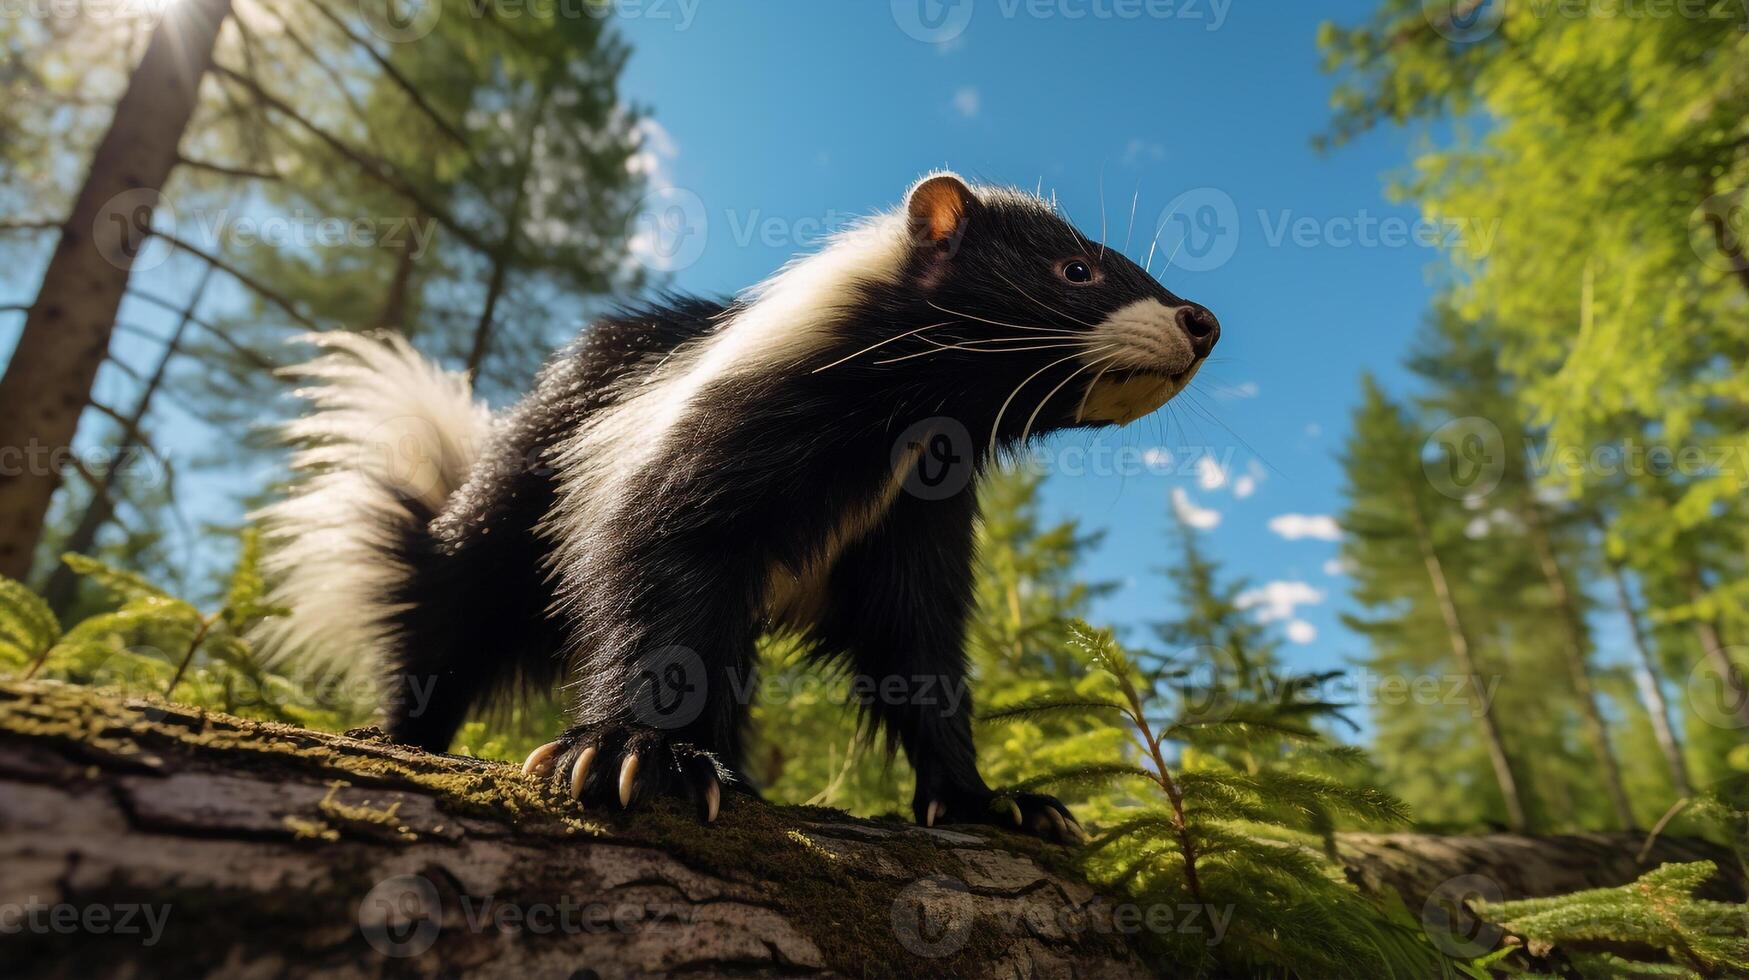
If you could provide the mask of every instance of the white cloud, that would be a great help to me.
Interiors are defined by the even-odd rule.
[[[962,117],[971,118],[977,116],[981,107],[981,95],[977,88],[970,86],[965,86],[958,89],[954,94],[951,101],[952,106]]]
[[[1146,162],[1159,162],[1165,160],[1167,155],[1165,147],[1159,143],[1135,137],[1128,142],[1119,162],[1125,166],[1133,166]]]
[[[1305,435],[1310,438],[1319,438],[1322,434],[1323,430],[1321,425],[1315,422],[1311,422],[1306,424],[1304,428]]]
[[[1327,515],[1308,515],[1291,513],[1277,516],[1268,522],[1268,529],[1280,536],[1291,541],[1310,538],[1318,540],[1333,541],[1340,540],[1341,530],[1334,518]]]
[[[1171,501],[1176,517],[1192,528],[1207,530],[1218,526],[1221,520],[1221,514],[1214,509],[1198,507],[1182,487],[1174,487],[1171,494]]]
[[[643,178],[649,190],[664,190],[673,187],[668,165],[679,156],[678,144],[667,130],[656,120],[647,116],[639,119],[633,127],[633,131],[638,140],[637,149],[627,160],[627,170],[635,177]]]
[[[1260,385],[1254,381],[1247,381],[1236,385],[1218,386],[1215,390],[1216,397],[1224,400],[1256,398],[1260,393]]]
[[[1334,577],[1346,576],[1352,571],[1351,567],[1341,557],[1328,559],[1322,566],[1325,574]]]
[[[1238,499],[1246,499],[1255,492],[1257,485],[1257,479],[1249,474],[1245,474],[1235,479],[1233,487],[1233,495]]]
[[[1203,455],[1198,458],[1196,465],[1196,472],[1199,487],[1204,490],[1216,490],[1226,485],[1228,478],[1228,470],[1211,456]]]
[[[1171,466],[1174,458],[1170,451],[1162,447],[1150,447],[1144,451],[1142,458],[1146,466],[1152,469],[1164,471]]]
[[[1241,609],[1257,609],[1256,618],[1262,623],[1294,619],[1298,607],[1305,605],[1316,605],[1322,603],[1327,595],[1324,591],[1304,582],[1285,580],[1278,580],[1241,592],[1234,601]]]
[[[1303,620],[1296,619],[1289,622],[1285,628],[1286,637],[1292,642],[1303,645],[1313,643],[1317,638],[1318,632],[1315,626]]]

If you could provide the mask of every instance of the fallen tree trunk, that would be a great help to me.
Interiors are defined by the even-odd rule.
[[[702,829],[688,813],[662,808],[632,817],[598,813],[550,796],[511,766],[391,746],[369,732],[332,735],[52,684],[0,685],[0,922],[9,976],[277,975],[314,972],[338,976],[485,974],[606,978],[664,975],[1146,977],[1134,922],[1074,874],[1063,849],[985,829],[924,829],[894,820],[857,820],[835,811],[727,800],[719,824]],[[1639,840],[1616,835],[1538,840],[1517,837],[1441,838],[1401,835],[1347,835],[1342,844],[1350,875],[1366,888],[1400,887],[1412,909],[1454,873],[1494,875],[1507,898],[1632,880]],[[1647,862],[1698,857],[1703,845],[1666,840]],[[1540,863],[1536,877],[1517,876],[1529,853]]]

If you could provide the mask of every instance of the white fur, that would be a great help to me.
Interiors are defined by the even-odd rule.
[[[598,534],[622,508],[638,503],[622,490],[628,480],[671,455],[676,443],[688,437],[683,424],[704,387],[721,379],[784,370],[830,343],[834,326],[854,301],[858,284],[896,283],[910,250],[910,231],[903,213],[888,213],[869,219],[837,235],[820,252],[791,262],[768,280],[744,294],[740,310],[707,337],[679,351],[559,446],[556,456],[560,471],[558,499],[542,528],[555,545],[558,571],[565,578],[584,576],[598,550]]]
[[[400,336],[331,332],[300,337],[328,352],[285,373],[317,382],[296,392],[314,406],[312,412],[283,426],[284,438],[300,447],[290,462],[299,479],[288,497],[259,511],[268,547],[264,567],[274,585],[269,601],[291,608],[289,617],[268,619],[257,639],[270,658],[298,657],[311,666],[350,676],[365,672],[388,638],[387,616],[395,611],[385,597],[407,570],[385,556],[390,529],[407,521],[410,501],[435,514],[464,479],[491,427],[490,411],[474,399],[465,374],[446,372],[414,351]]]
[[[1177,324],[1178,307],[1172,307],[1151,298],[1133,302],[1113,312],[1091,332],[1088,343],[1091,349],[1100,352],[1083,359],[1101,364],[1080,409],[1084,420],[1124,424],[1158,409],[1187,386],[1200,364],[1187,335]],[[1123,377],[1121,372],[1139,370],[1155,373]],[[1120,372],[1120,380],[1104,380],[1108,372]]]

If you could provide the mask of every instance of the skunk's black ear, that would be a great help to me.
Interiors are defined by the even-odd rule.
[[[975,194],[956,174],[941,172],[926,177],[912,187],[905,201],[911,231],[919,240],[940,243],[955,241],[963,232],[978,204]]]

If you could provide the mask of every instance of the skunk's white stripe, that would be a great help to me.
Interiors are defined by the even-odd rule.
[[[282,427],[285,438],[300,447],[291,460],[299,480],[288,497],[259,511],[268,548],[263,566],[274,585],[269,601],[292,609],[289,616],[268,619],[256,638],[269,659],[300,658],[306,665],[354,676],[368,676],[374,656],[389,641],[387,617],[396,611],[385,599],[408,571],[388,557],[394,528],[404,527],[417,506],[426,513],[436,513],[464,479],[492,425],[489,410],[473,398],[466,375],[446,372],[417,353],[401,337],[330,332],[301,337],[329,353],[283,373],[317,382],[297,392],[314,410]]]

